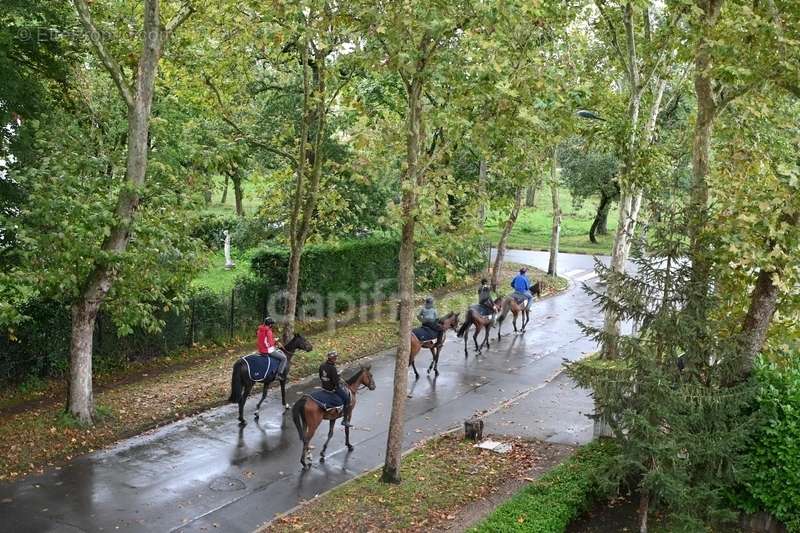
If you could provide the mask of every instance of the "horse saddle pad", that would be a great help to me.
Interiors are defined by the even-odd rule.
[[[245,362],[247,366],[249,374],[251,380],[258,382],[266,380],[273,380],[277,373],[280,363],[278,359],[271,356],[265,356],[258,354],[252,354],[242,358]]]
[[[434,340],[438,337],[438,332],[427,327],[422,327],[414,328],[412,331],[415,336],[419,341],[424,342]]]
[[[526,300],[526,296],[520,293],[516,292],[515,292],[511,295],[517,304],[521,304],[525,302]]]
[[[316,389],[307,395],[320,406],[324,411],[333,410],[342,411],[344,404],[341,398],[336,393],[322,389]]]
[[[491,310],[480,304],[476,304],[471,306],[470,305],[470,310],[474,311],[478,313],[482,316],[489,316],[493,314],[493,310]]]

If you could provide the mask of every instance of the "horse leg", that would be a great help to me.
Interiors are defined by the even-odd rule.
[[[412,369],[414,370],[415,375],[415,379],[419,379],[419,374],[417,369],[416,368],[415,363],[415,359],[412,359],[411,362]]]
[[[513,316],[513,325],[515,334],[519,333],[518,332],[517,325],[517,313],[514,313]]]
[[[522,332],[523,331],[524,332],[526,327],[529,322],[529,311],[526,309],[523,314]]]
[[[335,420],[330,420],[329,432],[328,433],[327,438],[322,449],[320,453],[320,463],[325,463],[325,454],[328,444],[331,439],[333,435],[334,431]]]
[[[484,344],[488,350],[490,348],[489,337],[489,328],[487,328],[484,340]]]
[[[238,403],[239,409],[239,418],[240,426],[244,427],[247,423],[243,416],[243,411],[245,403],[248,397],[253,386],[254,382],[249,381],[245,386],[242,393]]]
[[[303,456],[301,458],[301,462],[304,467],[311,467],[312,457],[310,447],[310,443],[315,433],[315,432],[322,420],[322,415],[314,403],[313,407],[309,404],[312,402],[307,402],[305,414],[307,427],[306,430],[306,438],[304,442]],[[314,408],[313,412],[309,413],[309,409]]]
[[[267,396],[269,383],[265,380],[261,399],[259,401],[257,404],[256,410],[254,414],[254,418],[257,420],[259,419],[259,413],[260,407],[266,398]]]
[[[286,378],[280,380],[281,396],[282,402],[284,405],[285,410],[291,409],[289,405],[286,401]]]
[[[479,347],[477,342],[477,338],[481,330],[476,327],[475,332],[473,336],[473,339],[475,346],[477,352],[480,353],[481,349],[481,347]]]
[[[354,447],[353,446],[350,442],[350,427],[345,426],[345,441],[348,451],[353,451]],[[352,408],[351,406],[351,410],[352,412]]]

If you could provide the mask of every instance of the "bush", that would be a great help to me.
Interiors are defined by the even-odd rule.
[[[512,498],[498,507],[472,531],[478,533],[512,532],[551,533],[560,533],[599,496],[606,496],[599,493],[600,484],[598,478],[613,455],[614,449],[611,443],[595,441],[578,450],[575,455],[520,491]]]
[[[766,363],[758,369],[757,376],[759,386],[757,397],[757,408],[762,422],[756,429],[743,462],[742,480],[747,493],[744,503],[745,509],[750,512],[766,510],[786,524],[790,531],[800,532],[800,360],[795,357],[789,359],[784,367]]]
[[[299,308],[307,310],[319,307],[320,303],[314,299],[314,295],[321,295],[326,300],[323,307],[325,313],[341,311],[348,308],[348,301],[359,305],[384,299],[397,292],[398,258],[400,243],[396,237],[381,236],[332,243],[308,245],[301,260],[299,287]],[[481,270],[485,265],[485,246],[480,240],[474,239],[465,241],[435,239],[417,248],[416,276],[418,290],[426,290],[441,287],[454,280]],[[289,251],[285,248],[275,248],[257,252],[251,263],[253,272],[275,293],[286,289],[286,275],[289,265]],[[334,299],[332,295],[342,295],[341,299]]]

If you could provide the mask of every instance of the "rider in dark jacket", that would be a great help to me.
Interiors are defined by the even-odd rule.
[[[338,354],[336,351],[329,351],[326,357],[326,362],[319,367],[319,375],[323,389],[337,395],[343,402],[343,412],[344,416],[341,424],[346,427],[352,427],[350,423],[351,412],[349,408],[350,404],[350,395],[349,391],[345,389],[341,382],[339,374],[335,365]]]
[[[484,277],[481,281],[481,285],[478,290],[478,294],[479,304],[485,309],[487,314],[493,314],[495,311],[495,306],[492,298],[491,289],[488,284],[488,280]]]

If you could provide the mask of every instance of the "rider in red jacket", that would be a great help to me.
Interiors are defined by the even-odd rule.
[[[275,323],[273,319],[267,316],[257,330],[257,348],[260,355],[265,356],[271,355],[281,361],[278,370],[278,375],[282,376],[286,368],[287,358],[281,349],[277,346],[271,326]]]

